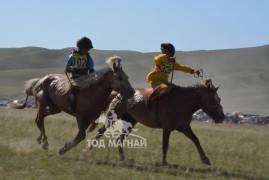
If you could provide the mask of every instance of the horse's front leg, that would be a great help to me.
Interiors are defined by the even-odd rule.
[[[163,161],[163,166],[167,166],[168,164],[167,160],[166,159],[168,148],[169,144],[169,140],[171,131],[169,130],[163,129],[163,143],[162,147],[163,155],[163,159],[162,163]]]
[[[190,125],[184,125],[180,127],[177,130],[182,133],[190,139],[195,145],[199,153],[201,159],[204,164],[211,165],[210,161],[206,155],[203,149],[200,144],[199,140],[193,132]]]
[[[131,123],[131,126],[124,130],[123,128],[122,131],[120,135],[117,139],[117,142],[120,141],[120,145],[118,146],[118,150],[120,157],[121,160],[124,160],[125,158],[123,147],[122,148],[123,142],[131,132],[134,127],[137,123],[137,121],[132,117],[128,114],[125,114],[125,115],[121,117],[121,119]]]
[[[100,128],[94,138],[93,143],[97,142],[98,139],[102,137],[106,130],[107,130],[105,124],[104,126]],[[91,144],[87,146],[83,151],[84,154],[86,155],[90,155],[90,154],[93,149],[93,145],[95,144]]]
[[[79,129],[78,133],[74,140],[70,141],[66,143],[65,143],[64,147],[63,147],[59,150],[59,154],[62,155],[64,154],[69,150],[75,146],[83,140],[85,139],[86,135],[86,130],[91,122],[92,121],[88,118],[82,117],[84,118],[77,118],[77,121]]]

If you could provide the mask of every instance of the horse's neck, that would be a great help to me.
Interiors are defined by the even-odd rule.
[[[109,75],[113,72],[111,70],[107,72],[103,75],[103,76],[101,80],[99,81],[99,85],[101,86],[103,90],[107,91],[109,94],[109,96],[112,91],[111,87],[112,85],[111,86],[112,82],[111,83],[112,79],[111,77],[113,76]]]
[[[186,103],[186,105],[184,105],[185,108],[189,110],[189,112],[193,114],[195,112],[201,108],[202,106],[203,95],[205,91],[205,88],[201,86],[202,87],[198,86],[200,87],[191,87],[187,88],[182,91],[182,89],[178,94],[178,98],[183,99],[184,99],[184,103]]]
[[[111,71],[109,71],[104,75],[103,75],[102,79],[100,79],[98,83],[97,83],[93,85],[97,88],[93,88],[97,91],[95,93],[97,98],[98,97],[99,97],[99,101],[97,101],[101,104],[105,103],[110,95],[112,91],[111,87],[111,83],[112,79],[110,75]]]

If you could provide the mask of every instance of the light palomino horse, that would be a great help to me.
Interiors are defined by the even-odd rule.
[[[211,80],[207,80],[204,85],[196,85],[192,87],[183,87],[172,85],[170,92],[151,102],[151,109],[146,108],[146,103],[150,90],[141,88],[137,89],[133,97],[129,99],[124,100],[118,96],[115,97],[110,104],[108,111],[108,115],[113,109],[118,116],[120,118],[131,123],[133,128],[139,121],[142,124],[151,128],[163,128],[163,142],[162,146],[163,154],[163,165],[167,165],[166,154],[167,154],[170,134],[173,130],[177,130],[187,136],[195,145],[199,153],[201,159],[203,163],[210,165],[210,161],[206,155],[198,139],[192,130],[190,125],[193,113],[201,108],[205,112],[217,123],[222,123],[224,119],[223,107],[219,104],[221,100],[217,93],[217,88],[214,87]],[[124,153],[122,147],[118,146],[121,159],[124,159]],[[107,130],[103,127],[98,130],[98,134],[102,134]],[[122,144],[125,134],[118,139]],[[102,136],[96,136],[96,139],[100,138]],[[86,150],[92,150],[90,148]]]
[[[63,111],[71,115],[76,117],[79,130],[76,137],[72,141],[68,142],[59,150],[59,155],[63,154],[75,146],[85,138],[85,131],[92,122],[99,117],[102,111],[108,106],[110,94],[113,90],[121,94],[125,97],[128,98],[134,94],[134,91],[129,82],[128,77],[122,69],[120,62],[121,61],[120,57],[115,56],[108,59],[106,63],[111,67],[101,70],[102,76],[98,78],[92,83],[79,91],[77,95],[77,105],[75,112],[71,112],[69,109],[69,98],[71,90],[70,82],[66,76],[61,74],[51,74],[46,76],[41,79],[33,79],[27,82],[25,91],[27,95],[25,103],[21,105],[17,104],[14,108],[23,108],[25,107],[28,96],[34,96],[37,106],[37,114],[35,122],[40,131],[40,135],[38,136],[37,141],[44,149],[48,149],[48,142],[44,125],[44,118],[49,115],[57,114]]]

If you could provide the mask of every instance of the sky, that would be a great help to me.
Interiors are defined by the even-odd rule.
[[[36,0],[0,0],[1,4],[0,19],[1,23],[0,34],[0,48],[21,47],[35,46],[51,49],[60,49],[68,47],[75,47],[76,42],[80,37],[85,36],[89,37],[92,41],[95,49],[106,50],[127,50],[145,52],[156,52],[160,50],[160,44],[167,42],[173,43],[177,51],[228,49],[260,46],[269,44],[269,0],[128,0],[44,0],[40,1]]]

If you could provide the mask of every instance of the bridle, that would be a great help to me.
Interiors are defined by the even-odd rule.
[[[203,83],[204,79],[203,78],[203,69],[198,70],[201,72],[199,74],[195,74],[194,72],[194,76],[196,79],[198,84],[198,78],[200,77]]]
[[[209,96],[205,93],[203,96],[202,101],[202,109],[205,109],[204,107],[207,107],[205,108],[209,110],[212,110],[221,108],[223,107],[219,104],[215,105],[211,105],[211,107],[207,101],[206,102],[206,97]]]
[[[108,89],[105,87],[101,81],[99,81],[98,84],[102,89],[106,91],[110,91],[112,88],[111,87]],[[108,71],[103,77],[104,79],[106,75],[107,77],[108,72],[112,72],[114,71]],[[119,85],[120,91],[122,91],[122,87],[120,86]]]

